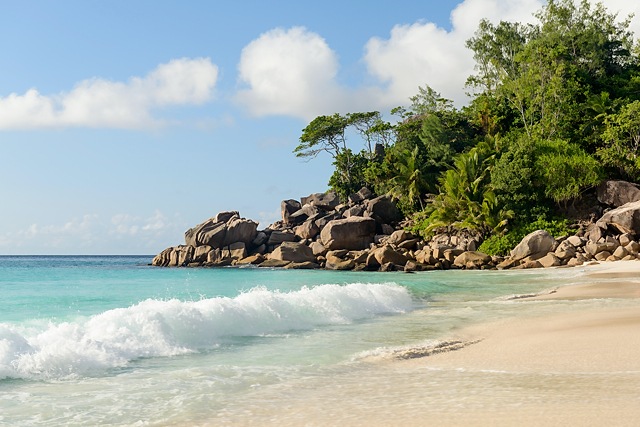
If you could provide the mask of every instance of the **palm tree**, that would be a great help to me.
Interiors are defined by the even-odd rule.
[[[456,229],[465,229],[484,233],[498,231],[506,226],[507,221],[513,217],[513,212],[500,209],[490,184],[490,173],[495,157],[495,151],[488,144],[482,143],[467,152],[462,153],[455,158],[453,167],[442,174],[439,180],[440,191],[429,208],[431,212],[428,218],[427,233],[441,227],[452,227]]]

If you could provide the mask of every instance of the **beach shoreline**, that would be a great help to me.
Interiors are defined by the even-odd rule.
[[[584,283],[561,286],[533,296],[497,302],[501,304],[516,304],[520,314],[485,323],[463,327],[430,348],[419,346],[388,350],[387,357],[373,357],[336,376],[329,382],[310,379],[291,387],[290,399],[275,409],[260,407],[246,408],[252,421],[260,420],[260,425],[436,426],[633,426],[640,417],[640,262],[635,261],[582,266],[577,279]],[[234,419],[242,424],[242,417]]]
[[[453,351],[436,353],[428,357],[396,362],[415,369],[461,370],[537,376],[549,388],[557,387],[559,391],[556,401],[541,405],[529,402],[494,413],[487,411],[441,413],[441,420],[429,415],[435,425],[604,425],[633,425],[640,417],[640,361],[640,262],[630,261],[586,266],[584,276],[586,283],[563,286],[535,296],[520,299],[516,303],[522,305],[523,312],[541,302],[562,304],[563,308],[544,315],[529,316],[525,313],[521,316],[469,327],[459,331],[457,338],[470,343]],[[560,391],[568,378],[608,377],[620,383],[615,388],[615,381],[599,390],[596,381],[584,401],[566,399]],[[570,307],[590,300],[625,300],[624,306],[598,307]]]

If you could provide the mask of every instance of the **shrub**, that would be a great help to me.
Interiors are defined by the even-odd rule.
[[[522,224],[512,230],[501,235],[493,235],[483,241],[478,250],[489,255],[494,255],[505,256],[528,234],[537,230],[545,230],[555,237],[574,234],[576,228],[566,219],[547,219],[544,215],[532,222],[527,224]]]

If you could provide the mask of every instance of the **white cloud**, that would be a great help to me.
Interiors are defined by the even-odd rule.
[[[454,32],[448,32],[430,23],[418,23],[411,25],[395,26],[388,39],[373,38],[366,45],[364,59],[369,72],[386,86],[380,94],[379,105],[385,107],[406,104],[409,97],[417,93],[418,86],[430,85],[446,97],[454,99],[458,103],[465,103],[464,94],[459,91],[473,66],[473,60],[464,50],[464,39]]]
[[[602,0],[603,4],[611,14],[616,12],[618,19],[626,19],[631,14],[635,15],[631,18],[630,28],[634,33],[636,42],[640,37],[640,2],[625,0]]]
[[[446,30],[430,22],[417,22],[410,25],[397,25],[392,28],[387,38],[372,37],[364,47],[363,61],[370,76],[378,82],[372,85],[350,88],[340,86],[336,79],[339,66],[336,54],[321,36],[299,27],[287,30],[277,29],[265,33],[244,48],[239,66],[240,81],[248,86],[237,94],[237,99],[254,115],[286,115],[309,119],[319,114],[329,114],[360,109],[374,109],[383,110],[408,103],[408,98],[416,94],[419,87],[427,84],[460,106],[468,101],[464,87],[467,77],[474,73],[472,52],[465,47],[465,41],[472,37],[481,19],[485,18],[496,24],[500,21],[535,22],[534,14],[544,5],[544,0],[467,0],[460,3],[451,13],[451,30]],[[618,12],[621,18],[635,11],[636,16],[632,22],[632,29],[640,36],[640,4],[623,0],[604,0],[604,4],[610,12]]]
[[[211,99],[218,75],[218,68],[207,58],[180,58],[160,65],[144,77],[132,77],[126,82],[116,82],[97,78],[85,80],[77,84],[71,91],[49,96],[42,95],[34,88],[21,95],[13,93],[5,97],[0,97],[0,129],[23,129],[61,127],[137,128],[145,128],[160,125],[161,121],[153,118],[153,109],[175,105],[201,104]]]
[[[447,98],[451,99],[458,105],[464,105],[468,101],[464,87],[467,77],[473,73],[474,61],[471,52],[465,47],[465,43],[474,33],[482,17],[496,23],[502,20],[525,22],[534,22],[533,13],[542,7],[542,0],[468,0],[458,5],[451,13],[452,30],[448,31],[428,22],[394,26],[388,39],[371,38],[365,48],[365,62],[370,73],[386,85],[378,104],[385,107],[406,104],[408,98],[416,93],[419,86],[429,85]]]
[[[288,115],[309,118],[328,108],[334,108],[345,96],[345,89],[338,86],[335,79],[338,71],[338,61],[335,52],[330,49],[325,40],[318,35],[301,27],[295,27],[288,30],[278,28],[263,34],[243,49],[239,66],[239,82],[249,87],[239,91],[235,99],[254,115]]]

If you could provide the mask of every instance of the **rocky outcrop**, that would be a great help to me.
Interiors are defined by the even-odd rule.
[[[489,255],[476,251],[465,251],[457,256],[454,260],[453,265],[457,267],[471,269],[482,268],[482,266],[489,265],[493,259]]]
[[[302,205],[311,205],[319,208],[325,210],[334,210],[340,203],[339,197],[335,191],[330,191],[326,193],[318,193],[312,194],[306,197],[301,198]]]
[[[205,245],[214,248],[221,248],[236,242],[242,242],[248,245],[256,237],[258,224],[251,220],[240,218],[238,211],[220,212],[214,217],[190,229],[185,232],[185,242],[187,246],[197,247]]]
[[[281,214],[283,223],[288,224],[290,223],[290,216],[301,209],[302,205],[299,201],[291,199],[287,200],[281,201]]]
[[[342,204],[334,192],[312,194],[299,200],[284,200],[281,205],[282,219],[258,231],[256,222],[241,217],[237,211],[224,211],[185,232],[185,244],[165,249],[153,259],[152,264],[159,266],[189,267],[204,266],[251,266],[300,269],[307,268],[322,268],[338,270],[419,271],[454,268],[463,269],[513,268],[517,269],[582,265],[586,262],[638,259],[640,249],[640,200],[632,201],[605,212],[598,220],[582,225],[576,235],[554,237],[546,231],[538,230],[528,235],[516,246],[508,257],[491,257],[478,251],[482,238],[470,232],[440,233],[426,240],[403,229],[402,216],[392,200],[385,196],[377,197],[364,187]],[[609,182],[599,190],[602,203],[613,206],[625,200],[634,198],[636,185],[622,182]],[[626,189],[626,196],[616,194],[620,187]],[[594,212],[602,212],[605,207],[599,206]]]
[[[282,219],[262,230],[257,231],[257,223],[240,217],[238,211],[224,211],[185,232],[185,245],[168,248],[155,257],[151,264],[161,266],[214,266],[237,265],[286,266],[290,268],[309,268],[315,266],[324,266],[343,269],[354,268],[357,262],[354,258],[344,259],[332,258],[333,263],[327,261],[327,251],[338,249],[357,250],[368,249],[375,239],[376,233],[391,233],[396,229],[383,221],[397,221],[399,212],[392,201],[385,197],[374,198],[371,190],[364,188],[352,195],[347,203],[341,203],[336,192],[316,193],[297,200],[289,199],[281,202]]]
[[[409,259],[402,253],[390,246],[391,245],[386,245],[372,251],[371,254],[376,260],[377,264],[381,266],[385,264],[390,263],[400,266],[404,266]]]

